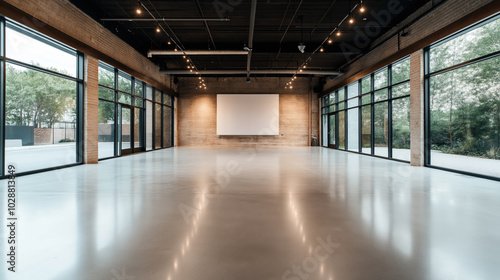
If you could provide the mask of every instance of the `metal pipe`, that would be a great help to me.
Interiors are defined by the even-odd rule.
[[[344,74],[343,72],[335,71],[310,70],[304,70],[301,72],[297,72],[297,70],[252,70],[251,72],[254,74],[287,74],[295,75],[293,74],[302,75],[315,75],[336,76],[340,76]],[[246,74],[249,72],[245,70],[199,70],[197,74],[204,75],[239,75]],[[196,75],[196,73],[188,71],[182,70],[167,70],[159,72],[162,74],[175,75]]]
[[[256,12],[257,4],[257,0],[252,0],[251,6],[250,19],[249,37],[248,44],[248,50],[249,48],[247,59],[247,78],[251,77],[250,76],[251,59],[253,46],[254,29],[255,25]]]
[[[205,22],[209,21],[222,22],[228,22],[231,20],[228,18],[159,18],[155,19],[151,18],[104,18],[100,20],[103,21],[118,21],[139,22],[158,22],[162,21],[181,22],[199,22],[197,21]]]
[[[243,50],[239,51],[231,50],[187,50],[183,51],[161,50],[150,50],[147,54],[148,57],[151,57],[155,55],[166,55],[170,56],[191,55],[195,56],[198,55],[247,55],[248,51]]]

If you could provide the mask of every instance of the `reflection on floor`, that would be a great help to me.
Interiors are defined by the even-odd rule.
[[[6,270],[6,228],[2,227],[0,279],[98,280],[103,279],[183,279],[327,279],[500,279],[500,183],[427,168],[411,167],[407,164],[328,149],[327,148],[175,148],[104,161],[96,165],[86,165],[18,178],[18,271],[14,274]],[[0,192],[3,220],[6,221],[7,181],[2,180]]]

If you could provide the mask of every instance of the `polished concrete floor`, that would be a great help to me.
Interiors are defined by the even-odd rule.
[[[8,272],[6,258],[7,246],[5,225],[1,230],[0,279],[103,280],[177,280],[219,280],[312,279],[339,280],[362,279],[440,279],[445,280],[500,279],[500,183],[427,168],[411,167],[407,164],[350,153],[315,147],[304,148],[175,148],[104,161],[96,165],[86,165],[18,178],[17,273]],[[0,192],[2,224],[6,224],[7,181],[2,180]]]

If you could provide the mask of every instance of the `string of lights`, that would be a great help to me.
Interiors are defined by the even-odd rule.
[[[194,71],[197,76],[198,74],[198,83],[196,88],[203,89],[207,89],[207,86],[198,69],[192,59],[186,54],[185,49],[181,46],[180,42],[177,42],[164,28],[159,21],[141,1],[138,1],[138,6],[135,12],[139,15],[142,14],[142,9],[146,10],[151,17],[155,20],[157,25],[156,30],[157,33],[163,32],[170,39],[167,41],[167,45],[174,45],[174,51],[179,51],[183,53],[183,57],[187,64],[187,68],[192,74]]]
[[[307,68],[308,63],[311,61],[313,56],[318,52],[324,52],[324,47],[325,43],[332,44],[334,40],[333,38],[334,36],[339,37],[342,35],[341,31],[341,27],[344,22],[347,21],[351,24],[355,22],[353,14],[359,6],[359,12],[363,14],[366,10],[365,6],[362,0],[358,3],[356,3],[350,11],[328,35],[314,51],[310,55],[297,69],[295,73],[285,85],[285,89],[293,89],[293,81],[295,81],[298,75],[303,72],[303,70]]]

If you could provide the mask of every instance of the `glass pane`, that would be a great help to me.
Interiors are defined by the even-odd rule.
[[[131,148],[131,109],[129,108],[122,107],[121,112],[121,146],[122,150]]]
[[[134,94],[137,96],[143,97],[143,82],[137,79],[135,79],[135,87]]]
[[[161,138],[162,129],[161,122],[162,118],[161,113],[162,115],[162,106],[158,104],[155,104],[155,147],[156,149],[161,148],[162,144],[162,136]]]
[[[163,147],[171,147],[171,121],[171,108],[163,105]]]
[[[465,171],[497,177],[500,177],[500,86],[500,56],[492,59],[487,60],[435,76],[430,77],[430,93],[431,165]]]
[[[70,76],[76,77],[77,69],[77,65],[76,52],[68,49],[50,39],[37,35],[29,30],[8,22],[5,35],[6,37],[6,56],[9,58],[56,72]]]
[[[342,102],[338,104],[338,110],[343,110],[345,107],[345,102]]]
[[[328,123],[328,117],[327,115],[323,115],[322,118],[322,138],[321,140],[323,148],[328,146],[328,134],[329,130]]]
[[[393,121],[392,128],[393,129],[392,146],[393,147],[392,154],[393,158],[408,161],[410,161],[410,99],[408,96],[407,98],[397,99],[392,102],[392,117]]]
[[[392,97],[394,98],[407,95],[410,95],[410,82],[395,86],[392,89]]]
[[[383,103],[378,103],[374,105],[375,114],[374,117],[374,123],[375,129],[374,133],[375,141],[375,155],[386,157],[388,157],[388,137],[389,133],[388,124],[389,123],[388,116],[388,102],[381,102]]]
[[[146,98],[150,100],[154,99],[153,98],[153,89],[151,85],[146,85]]]
[[[103,101],[99,101],[98,110],[98,155],[99,159],[106,158],[114,156],[115,130],[115,104],[110,102]]]
[[[143,104],[143,99],[137,97],[133,99],[135,100],[135,106],[137,107],[141,107],[141,109],[144,105]]]
[[[155,101],[160,103],[162,102],[161,98],[162,96],[162,92],[157,89],[154,90],[155,94]]]
[[[362,105],[368,104],[371,103],[371,94],[365,94],[367,95],[363,95],[362,98]]]
[[[329,133],[328,138],[329,136],[329,142],[328,142],[330,146],[335,147],[336,142],[335,132],[336,134],[335,119],[335,115],[330,115],[329,118]]]
[[[131,76],[127,74],[120,72],[118,78],[118,90],[129,93],[132,93],[132,87]]]
[[[388,89],[382,89],[384,90],[376,91],[374,94],[374,100],[375,102],[385,100],[389,99],[388,98]]]
[[[338,113],[338,128],[339,139],[338,148],[341,149],[345,149],[345,111],[343,111]]]
[[[489,23],[448,41],[431,48],[430,53],[430,70],[433,72],[470,60],[495,52],[500,50],[500,19],[497,19]]]
[[[383,88],[388,86],[388,73],[387,68],[384,68],[382,71],[375,73],[374,78],[374,88],[375,90]]]
[[[107,89],[99,87],[98,92],[99,98],[105,99],[107,100],[114,101],[114,91],[112,90]]]
[[[354,108],[347,111],[348,117],[348,150],[358,152],[359,150],[359,110],[358,108]]]
[[[345,100],[345,91],[343,87],[342,89],[338,90],[337,94],[338,96],[338,101],[342,101]]]
[[[409,58],[392,65],[392,84],[396,84],[410,79],[410,62]]]
[[[138,108],[134,108],[134,148],[138,148],[143,147],[142,138],[141,140],[141,135],[143,124],[143,111],[145,110]]]
[[[172,102],[171,103],[171,99],[172,99],[170,95],[164,94],[163,99],[163,103],[170,106]]]
[[[362,109],[362,153],[371,154],[371,106],[363,106]]]
[[[114,88],[114,73],[113,68],[107,65],[100,63],[99,66],[99,76],[98,81],[99,85],[103,85],[112,88]]]
[[[371,91],[371,76],[368,76],[362,79],[362,93],[367,93]]]
[[[153,131],[153,120],[154,122],[153,115],[153,103],[150,101],[146,101],[146,150],[148,151],[153,149],[153,136],[154,138]]]
[[[335,103],[336,101],[336,93],[334,92],[332,93],[330,93],[328,100],[328,104],[330,105]]]
[[[11,163],[18,165],[16,172],[23,172],[76,163],[76,82],[54,76],[37,71],[7,63],[6,70],[5,139],[5,160],[6,166]]]
[[[123,103],[129,105],[131,105],[132,99],[132,97],[130,95],[122,93],[119,92],[118,94],[119,100],[118,98],[118,102]]]
[[[348,98],[351,98],[359,95],[358,88],[359,88],[359,84],[357,81],[348,85]]]

